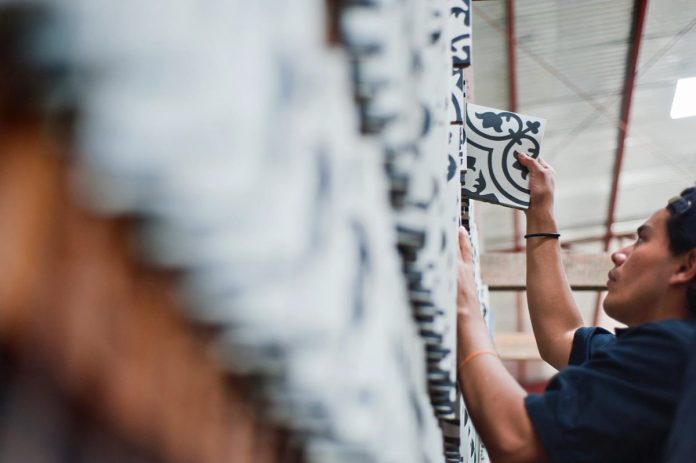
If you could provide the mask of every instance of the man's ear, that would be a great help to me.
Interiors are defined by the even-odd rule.
[[[681,257],[681,262],[680,266],[670,280],[671,283],[678,284],[687,284],[696,281],[696,247],[684,253]]]

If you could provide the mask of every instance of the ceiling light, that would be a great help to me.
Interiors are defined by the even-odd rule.
[[[689,78],[678,79],[676,87],[670,115],[672,119],[676,119],[696,116],[696,77],[691,77]]]

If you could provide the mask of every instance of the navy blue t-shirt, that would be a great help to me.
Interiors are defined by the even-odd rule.
[[[676,413],[670,436],[667,441],[664,460],[665,463],[684,463],[693,462],[696,458],[696,341],[692,344],[690,357],[683,381],[682,394]]]
[[[525,406],[541,443],[552,463],[590,462],[633,463],[648,462],[653,463],[661,458],[681,393],[683,375],[692,343],[696,336],[696,321],[664,320],[617,331],[616,336],[601,328],[581,328],[576,331],[568,365],[552,379],[543,395],[527,395]]]

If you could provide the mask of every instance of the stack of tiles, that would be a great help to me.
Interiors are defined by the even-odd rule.
[[[436,368],[442,358],[453,355],[453,348],[442,349],[442,337],[433,327],[438,310],[433,300],[434,286],[439,291],[437,296],[446,298],[447,289],[442,264],[446,259],[438,245],[444,197],[443,189],[446,170],[445,129],[446,101],[446,48],[442,38],[445,12],[441,2],[383,0],[356,4],[347,3],[342,12],[342,37],[352,56],[355,96],[359,103],[362,130],[383,148],[386,169],[389,175],[394,224],[402,259],[402,267],[407,278],[412,312],[426,347],[424,354],[433,407],[425,413],[434,420],[435,414],[452,413],[452,407],[445,396],[431,386],[436,383],[448,385],[449,378]],[[453,295],[453,281],[450,289]]]
[[[400,2],[393,0],[345,2],[342,14],[342,37],[352,57],[355,97],[359,104],[362,131],[376,140],[383,150],[390,183],[390,195],[403,271],[406,278],[412,313],[424,342],[429,394],[434,413],[440,421],[446,459],[449,463],[462,461],[461,447],[474,448],[476,457],[482,454],[480,441],[467,418],[462,426],[461,415],[469,418],[456,389],[456,281],[457,235],[460,222],[468,225],[468,202],[461,199],[466,167],[466,85],[463,69],[471,64],[471,13],[469,0],[415,0]]]
[[[482,441],[477,434],[465,405],[464,401],[462,401],[460,410],[461,430],[461,447],[463,462],[468,463],[485,463],[489,462],[488,454]],[[480,304],[480,309],[489,331],[490,336],[493,337],[492,326],[492,313],[489,308],[489,301],[488,288],[483,283],[481,278],[480,263],[480,251],[478,230],[475,221],[471,220],[469,224],[469,232],[472,245],[472,257],[474,264],[474,276]],[[475,202],[469,203],[469,213],[473,215],[475,212]]]
[[[79,187],[85,202],[104,214],[136,214],[142,218],[138,248],[157,264],[184,272],[190,320],[215,328],[218,356],[227,370],[256,380],[256,400],[264,404],[269,418],[289,429],[309,462],[436,462],[483,461],[485,453],[456,389],[456,270],[458,225],[468,219],[468,203],[461,200],[461,179],[466,179],[468,123],[463,68],[471,64],[471,16],[467,0],[334,0],[341,47],[328,42],[326,0],[216,1],[203,8],[194,0],[172,0],[166,9],[133,0],[94,5],[93,0],[68,0],[63,7],[75,23],[74,54],[76,69],[86,70],[80,91],[82,114]],[[512,138],[526,144],[532,128]]]
[[[143,218],[138,246],[154,263],[184,272],[190,320],[215,328],[217,356],[229,371],[256,380],[256,399],[266,406],[267,417],[292,431],[308,462],[443,462],[442,435],[428,395],[424,342],[411,315],[394,226],[397,219],[389,200],[393,187],[384,174],[386,146],[409,146],[408,133],[422,115],[414,93],[419,81],[412,74],[410,25],[418,2],[363,2],[345,7],[346,31],[351,13],[359,16],[344,39],[354,45],[344,49],[327,44],[324,0],[240,2],[219,0],[203,8],[196,0],[173,0],[166,9],[133,0],[95,5],[91,0],[68,0],[65,9],[75,23],[74,56],[77,67],[86,71],[81,89],[82,113],[79,190],[84,201],[104,215],[135,214]],[[440,156],[438,175],[445,178],[445,135],[429,156]],[[355,112],[354,87],[357,79],[360,111]],[[439,114],[445,115],[444,82]],[[394,126],[393,119],[403,118],[405,125]],[[409,145],[421,150],[417,136]]]
[[[453,168],[455,204],[457,228],[461,223],[469,230],[469,205],[467,200],[462,198],[462,183],[466,169],[466,132],[465,127],[467,86],[464,75],[466,67],[471,66],[471,41],[472,37],[470,0],[448,0],[448,41],[450,48],[450,64],[448,74],[450,78],[449,93],[449,161]],[[446,457],[448,462],[469,461],[469,447],[478,448],[479,439],[468,416],[466,408],[457,388],[456,387],[455,414],[441,422],[445,438]],[[455,299],[455,311],[448,319],[452,331],[456,331],[456,297]],[[455,362],[449,369],[451,379],[456,385],[457,365]],[[458,252],[458,242],[456,241],[454,252]]]

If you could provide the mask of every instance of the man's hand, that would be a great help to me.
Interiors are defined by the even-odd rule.
[[[541,158],[537,159],[530,157],[523,153],[518,152],[517,155],[518,160],[529,172],[530,206],[525,212],[528,218],[536,216],[544,216],[553,213],[554,194],[555,186],[555,170],[550,166]]]
[[[471,246],[469,234],[464,227],[460,227],[459,232],[459,253],[457,283],[458,288],[457,293],[457,312],[460,317],[469,317],[472,315],[480,313],[478,295],[475,280]]]

